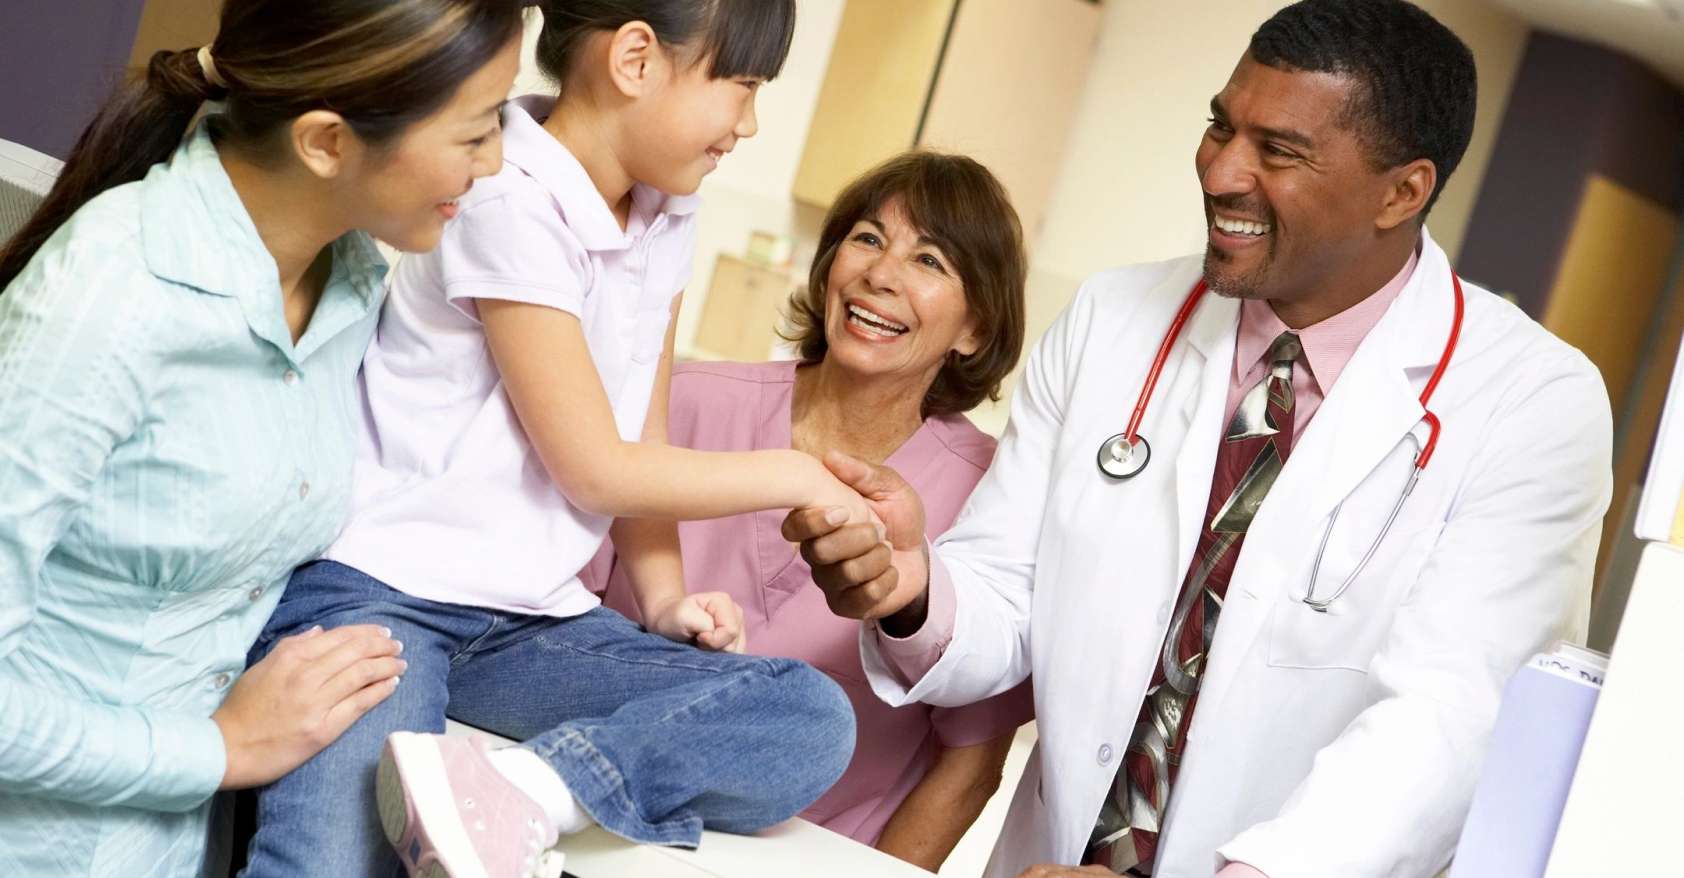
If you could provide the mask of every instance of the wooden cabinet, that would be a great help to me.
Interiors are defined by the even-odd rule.
[[[223,0],[149,0],[144,6],[131,56],[131,65],[144,67],[158,50],[179,50],[198,47],[210,43],[217,33]]]
[[[786,271],[757,264],[722,252],[718,257],[705,299],[695,337],[693,353],[700,358],[753,362],[765,361],[772,356],[780,340],[776,332],[785,305],[796,284],[794,278]]]
[[[846,184],[879,161],[915,146],[967,154],[988,165],[1008,189],[1031,239],[1038,229],[1059,167],[1100,28],[1101,6],[1091,0],[847,0],[794,187],[797,200],[827,207]]]

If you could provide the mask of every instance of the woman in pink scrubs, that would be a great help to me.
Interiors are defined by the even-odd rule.
[[[963,413],[998,393],[1001,380],[1015,367],[1023,344],[1025,261],[1019,220],[1000,184],[985,167],[967,158],[918,152],[892,159],[855,182],[838,197],[826,220],[807,288],[791,298],[791,339],[801,352],[799,362],[682,364],[673,371],[669,421],[670,442],[714,452],[789,447],[819,456],[832,448],[905,474],[925,502],[931,539],[947,529],[993,457],[995,441],[970,424]],[[859,724],[855,757],[839,782],[801,816],[931,871],[939,867],[1000,783],[1002,766],[1016,728],[1032,716],[1028,685],[966,708],[888,707],[874,696],[861,669],[858,623],[832,615],[796,549],[780,537],[782,509],[679,525],[686,579],[692,589],[727,590],[744,610],[749,652],[806,660],[835,679],[850,694]],[[596,583],[608,582],[604,603],[636,619],[640,617],[623,570],[613,570],[610,545],[592,568]]]

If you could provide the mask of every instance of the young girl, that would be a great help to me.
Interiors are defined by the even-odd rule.
[[[374,625],[300,632],[244,673],[246,655],[295,566],[328,546],[344,519],[354,452],[354,376],[377,316],[384,266],[367,232],[405,249],[431,249],[443,230],[442,206],[499,166],[495,115],[518,67],[520,4],[514,0],[227,0],[213,46],[154,55],[143,79],[118,91],[83,134],[48,199],[0,253],[0,718],[0,874],[11,876],[197,875],[205,867],[209,801],[215,791],[267,783],[301,763],[390,693],[403,667],[395,643]],[[208,99],[223,106],[183,137]]]
[[[704,826],[745,833],[785,820],[826,791],[848,763],[855,728],[845,696],[825,677],[797,660],[741,656],[741,611],[722,593],[685,595],[673,520],[820,504],[859,521],[870,516],[863,501],[810,456],[790,450],[706,454],[665,445],[673,316],[693,258],[695,191],[725,153],[755,132],[754,93],[781,68],[793,29],[793,0],[556,0],[547,4],[537,58],[560,87],[559,97],[518,99],[504,113],[505,170],[464,197],[438,251],[401,265],[362,374],[364,438],[350,523],[322,562],[300,569],[259,645],[316,624],[378,623],[403,642],[410,671],[396,694],[299,771],[262,793],[249,874],[389,875],[401,861],[412,873],[507,876],[539,873],[544,848],[591,821],[637,842],[695,845]],[[648,631],[601,607],[578,579],[618,516],[615,531]],[[526,743],[487,754],[465,738],[441,736],[446,714]],[[378,840],[383,827],[398,856]]]

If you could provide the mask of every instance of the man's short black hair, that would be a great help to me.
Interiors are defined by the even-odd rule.
[[[1471,51],[1457,36],[1421,8],[1403,0],[1303,0],[1283,9],[1262,25],[1250,40],[1249,55],[1258,63],[1275,69],[1335,74],[1353,78],[1357,86],[1344,120],[1366,144],[1377,167],[1392,168],[1424,157],[1434,163],[1438,173],[1437,185],[1423,212],[1429,211],[1467,149],[1473,129],[1477,97],[1477,74]]]

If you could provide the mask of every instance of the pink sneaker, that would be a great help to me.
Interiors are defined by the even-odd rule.
[[[400,732],[388,736],[377,773],[377,798],[382,827],[412,878],[558,878],[562,870],[562,854],[545,849],[557,836],[542,807],[507,780],[487,759],[484,744],[476,739],[443,735]]]

